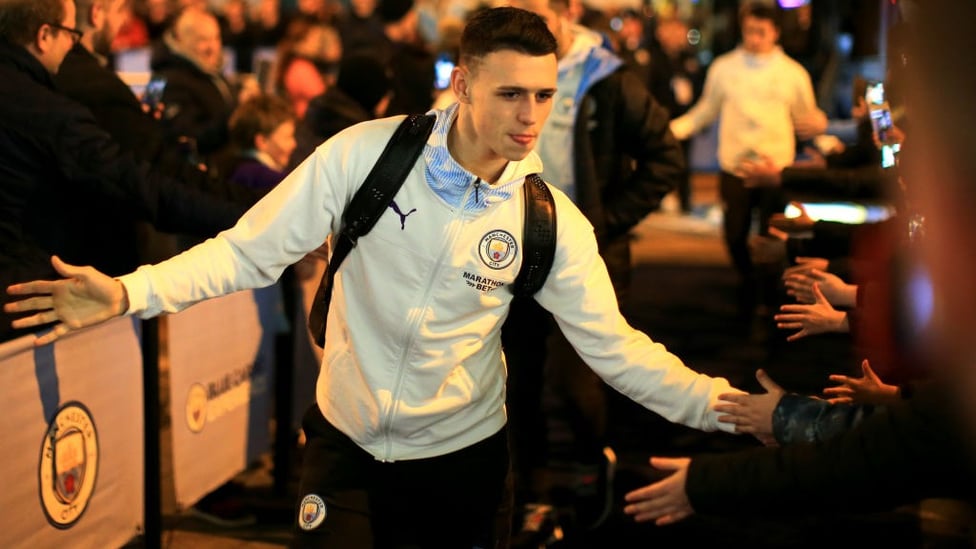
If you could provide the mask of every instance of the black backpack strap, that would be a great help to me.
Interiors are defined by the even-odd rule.
[[[525,216],[523,228],[523,262],[512,289],[515,296],[528,297],[536,293],[544,284],[553,264],[556,245],[556,216],[554,200],[550,190],[541,177],[536,174],[530,174],[525,180],[523,187],[525,207]]]
[[[317,345],[324,346],[326,322],[335,274],[346,256],[356,244],[358,238],[370,231],[384,212],[414,165],[432,130],[436,118],[432,115],[410,115],[399,125],[361,186],[354,195],[343,215],[342,228],[337,236],[327,269],[321,280],[312,304],[309,319],[309,327]]]

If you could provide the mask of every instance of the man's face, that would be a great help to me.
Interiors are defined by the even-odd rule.
[[[222,54],[222,45],[218,23],[212,16],[196,16],[194,24],[188,28],[186,33],[180,35],[180,41],[182,48],[191,55],[202,68],[208,71],[215,72],[220,69]]]
[[[775,47],[779,37],[779,32],[773,22],[768,19],[762,19],[747,15],[742,19],[742,41],[744,49],[748,52],[754,54],[763,54],[771,52]]]
[[[485,55],[474,67],[456,69],[464,74],[465,89],[458,99],[466,104],[479,144],[477,154],[483,158],[502,158],[508,161],[516,161],[525,158],[534,147],[552,106],[552,98],[556,91],[557,73],[556,55],[532,56],[509,50],[502,50]]]
[[[39,59],[46,69],[52,74],[57,74],[61,64],[67,54],[72,48],[76,41],[75,35],[66,29],[74,29],[76,24],[76,12],[74,0],[64,0],[64,17],[59,23],[63,28],[59,29],[50,27],[49,36],[46,43],[47,49],[40,54]]]
[[[105,12],[103,27],[94,34],[93,45],[95,52],[105,56],[111,55],[111,45],[121,28],[126,22],[129,16],[128,4],[128,0],[104,0],[103,4]]]

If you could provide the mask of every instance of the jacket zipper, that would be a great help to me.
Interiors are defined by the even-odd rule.
[[[406,359],[425,311],[428,307],[433,287],[438,279],[438,275],[445,263],[445,258],[453,254],[454,243],[462,229],[462,223],[455,223],[454,228],[446,239],[448,243],[441,251],[427,285],[421,302],[423,306],[415,308],[408,323],[409,329],[397,364],[396,379],[393,388],[391,404],[382,427],[384,438],[384,453],[381,462],[392,462],[392,424],[397,413],[406,367]],[[465,193],[453,221],[458,221],[463,217],[466,204],[473,188],[476,194],[480,183],[480,177]]]

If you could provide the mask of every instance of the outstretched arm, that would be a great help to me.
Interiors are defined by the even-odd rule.
[[[695,513],[686,494],[685,485],[691,459],[686,457],[673,458],[651,457],[650,464],[657,469],[673,472],[670,476],[660,481],[627,493],[625,497],[627,504],[624,509],[625,514],[633,515],[637,522],[653,521],[658,525],[665,525],[682,520]]]
[[[7,288],[8,295],[32,296],[5,304],[4,311],[12,313],[37,312],[32,315],[15,320],[12,324],[14,328],[29,328],[55,322],[53,329],[36,340],[35,346],[45,345],[72,331],[96,324],[124,314],[129,307],[126,291],[122,283],[90,267],[71,266],[54,256],[51,262],[56,271],[66,278],[55,281],[32,281],[12,285]]]

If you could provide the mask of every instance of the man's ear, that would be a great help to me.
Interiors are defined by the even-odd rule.
[[[255,135],[254,142],[254,146],[255,150],[263,152],[267,151],[268,141],[268,137],[260,133]]]
[[[33,41],[28,46],[28,50],[39,56],[44,54],[50,49],[55,37],[52,28],[46,24],[42,24],[35,36]]]
[[[451,88],[460,103],[468,103],[470,100],[469,94],[471,73],[467,67],[457,66],[452,70],[451,77]]]

